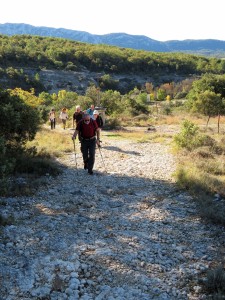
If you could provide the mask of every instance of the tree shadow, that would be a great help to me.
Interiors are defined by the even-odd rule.
[[[129,154],[140,156],[141,154],[139,152],[135,151],[127,151],[127,150],[125,151],[122,149],[118,147],[114,146],[102,146],[104,147],[100,147],[107,150],[119,152]]]

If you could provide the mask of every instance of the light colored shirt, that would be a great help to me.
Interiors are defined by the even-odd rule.
[[[69,119],[68,118],[68,114],[65,112],[61,112],[59,118],[63,120]]]

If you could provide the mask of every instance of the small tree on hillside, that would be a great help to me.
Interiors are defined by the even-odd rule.
[[[219,131],[219,126],[220,116],[223,112],[223,106],[224,108],[223,101],[220,94],[217,94],[214,92],[206,90],[205,92],[199,94],[197,99],[194,103],[193,101],[195,111],[196,110],[204,115],[208,116],[208,118],[206,126],[208,126],[209,121],[211,117],[218,116],[218,133]]]
[[[12,171],[16,163],[16,157],[24,150],[24,146],[27,141],[34,139],[36,133],[41,122],[40,115],[36,107],[28,104],[29,100],[26,93],[26,96],[24,100],[23,97],[19,92],[19,90],[15,91],[4,91],[0,90],[0,103],[1,107],[0,114],[0,166],[1,164],[0,173],[0,177],[2,177],[8,173]]]

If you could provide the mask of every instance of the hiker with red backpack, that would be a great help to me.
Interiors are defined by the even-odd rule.
[[[84,114],[83,119],[79,121],[77,125],[74,133],[72,137],[72,140],[76,139],[77,134],[81,143],[81,151],[83,156],[84,168],[88,170],[88,174],[93,175],[93,168],[95,160],[95,155],[96,143],[99,148],[100,146],[100,130],[95,120],[92,119],[89,114]]]

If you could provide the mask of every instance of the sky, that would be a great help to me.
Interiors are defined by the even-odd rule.
[[[223,6],[224,0],[62,0],[1,0],[0,13],[0,24],[9,23],[23,23],[35,26],[42,26],[56,28],[62,28],[88,32],[92,34],[125,33],[133,35],[143,35],[155,40],[161,41],[193,39],[216,39],[225,41],[225,22]]]

